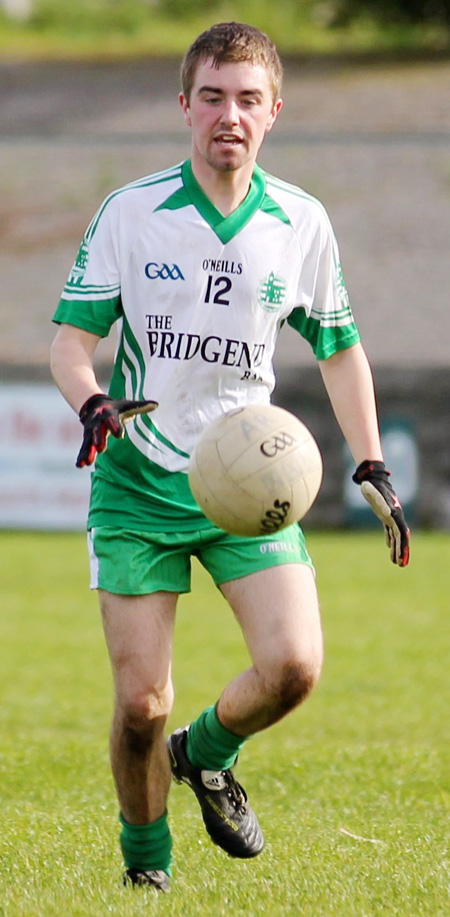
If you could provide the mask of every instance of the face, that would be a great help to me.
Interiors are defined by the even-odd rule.
[[[189,102],[182,93],[180,99],[186,122],[192,130],[192,158],[194,169],[212,169],[216,172],[232,172],[248,166],[252,171],[259,150],[266,133],[270,131],[282,106],[281,99],[274,102],[267,72],[263,66],[248,62],[224,63],[217,69],[209,58],[198,66]]]

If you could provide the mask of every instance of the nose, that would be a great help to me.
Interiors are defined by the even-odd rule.
[[[221,120],[224,125],[231,126],[239,123],[239,109],[237,103],[232,99],[224,100],[224,101],[221,113]]]

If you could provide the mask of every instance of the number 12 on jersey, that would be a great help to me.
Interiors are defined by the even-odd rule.
[[[230,291],[232,287],[232,282],[227,276],[221,276],[215,277],[212,275],[208,276],[205,298],[205,303],[209,303],[212,301],[213,304],[229,306],[230,300],[226,296]]]

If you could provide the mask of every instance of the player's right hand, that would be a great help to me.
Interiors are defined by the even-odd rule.
[[[97,454],[105,451],[109,433],[118,438],[122,438],[124,434],[124,423],[139,414],[151,412],[158,406],[158,402],[122,399],[115,400],[106,395],[96,394],[87,399],[79,413],[80,420],[84,427],[84,438],[76,462],[76,467],[84,467],[92,464]]]

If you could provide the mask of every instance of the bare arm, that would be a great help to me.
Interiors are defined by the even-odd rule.
[[[124,423],[139,414],[148,413],[158,406],[156,401],[144,400],[115,399],[103,393],[97,381],[93,363],[95,353],[100,337],[71,325],[61,324],[51,347],[51,370],[55,381],[65,399],[78,414],[84,428],[83,442],[76,463],[79,468],[93,463],[97,454],[105,451],[109,434],[121,439],[124,434]]]
[[[51,349],[51,369],[53,377],[63,396],[77,413],[89,397],[96,394],[101,394],[101,389],[97,381],[93,364],[94,356],[100,337],[84,330],[68,324],[61,324],[53,341]]]
[[[384,465],[379,430],[375,394],[371,370],[366,356],[360,343],[337,353],[327,360],[320,362],[321,373],[337,419],[357,466],[353,480],[361,486],[362,493],[374,512],[383,523],[392,561],[400,567],[407,566],[409,559],[409,530],[405,521],[401,505],[389,481],[389,475]]]
[[[359,343],[351,347],[337,353],[328,359],[319,363],[322,376],[337,420],[357,465],[366,460],[383,460],[372,374],[365,352]]]

